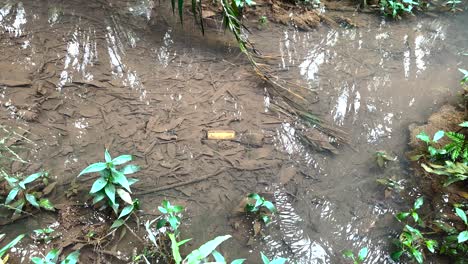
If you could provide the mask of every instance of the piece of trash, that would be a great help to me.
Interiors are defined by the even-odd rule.
[[[207,133],[207,139],[212,140],[230,140],[235,138],[236,134],[234,130],[208,130]]]

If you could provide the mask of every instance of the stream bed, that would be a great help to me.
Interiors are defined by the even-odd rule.
[[[311,89],[317,100],[309,107],[330,123],[349,133],[350,145],[339,147],[337,155],[306,148],[297,138],[290,120],[269,110],[271,98],[265,86],[233,43],[230,35],[210,28],[203,37],[196,26],[188,22],[182,27],[169,8],[147,0],[131,1],[49,1],[0,1],[0,81],[0,119],[2,125],[29,131],[27,137],[35,143],[21,154],[31,162],[26,165],[14,161],[9,170],[25,174],[47,169],[60,186],[51,200],[58,204],[67,202],[64,192],[79,172],[89,164],[103,160],[105,147],[112,155],[131,154],[142,169],[136,176],[140,181],[134,185],[134,195],[139,198],[143,211],[154,214],[163,199],[186,206],[182,228],[183,238],[194,238],[188,248],[193,248],[218,235],[232,234],[233,238],[219,248],[227,259],[247,258],[247,263],[260,263],[259,252],[288,258],[294,263],[346,263],[341,256],[342,250],[369,247],[368,263],[390,263],[391,239],[396,236],[400,227],[392,214],[408,207],[407,202],[396,195],[385,197],[383,187],[377,184],[376,179],[390,177],[412,183],[406,155],[410,123],[424,122],[431,113],[445,103],[454,101],[459,89],[459,68],[468,67],[468,39],[466,28],[468,17],[466,13],[441,15],[437,17],[417,17],[398,22],[386,21],[376,15],[361,14],[355,18],[359,27],[350,29],[322,27],[309,33],[271,23],[259,31],[252,20],[252,39],[258,49],[277,58],[271,65],[278,76]],[[275,202],[279,212],[262,237],[249,238],[244,230],[238,230],[238,218],[232,212],[244,196],[251,192],[265,193]],[[11,236],[56,223],[54,213],[14,222],[0,230]],[[205,141],[206,129],[231,129],[237,132],[236,141]],[[383,150],[398,158],[383,170],[376,165],[375,152]],[[27,258],[36,254],[34,248],[23,243],[15,250],[23,263],[29,263]],[[137,242],[129,235],[118,244],[119,251],[131,252]],[[150,190],[211,175],[205,180],[162,191]],[[85,191],[91,182],[78,182]],[[73,201],[84,201],[83,197],[71,196]]]

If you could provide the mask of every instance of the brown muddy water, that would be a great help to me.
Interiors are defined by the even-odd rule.
[[[323,27],[314,32],[300,32],[291,27],[282,27],[270,24],[261,30],[254,29],[253,40],[264,53],[280,56],[273,64],[279,76],[316,90],[318,102],[311,105],[311,109],[347,132],[351,140],[350,147],[342,147],[337,155],[308,150],[295,136],[292,121],[269,110],[270,98],[263,82],[258,78],[228,36],[211,29],[203,38],[193,24],[185,23],[183,30],[169,10],[149,1],[1,1],[0,12],[1,39],[0,90],[0,118],[3,125],[29,130],[28,137],[36,143],[31,150],[21,154],[32,163],[26,166],[15,162],[9,170],[27,174],[43,167],[62,185],[51,200],[58,204],[66,202],[63,192],[86,165],[103,159],[103,148],[108,148],[113,155],[132,154],[143,169],[137,176],[140,180],[133,188],[145,212],[157,215],[157,206],[164,197],[187,207],[182,228],[183,238],[193,237],[192,248],[218,235],[231,234],[235,237],[219,248],[228,259],[247,258],[247,263],[260,263],[259,250],[270,256],[288,257],[292,263],[345,263],[340,253],[346,249],[358,250],[366,245],[371,253],[365,263],[389,263],[390,241],[400,227],[391,215],[406,206],[406,202],[395,195],[385,198],[382,187],[377,185],[375,179],[392,176],[411,185],[411,175],[404,157],[408,139],[408,124],[425,120],[433,110],[454,97],[458,90],[460,75],[457,68],[468,67],[468,60],[462,54],[467,52],[468,42],[466,27],[468,20],[466,13],[436,17],[418,17],[399,22],[385,21],[376,16],[361,15],[356,19],[360,27],[353,29]],[[232,213],[243,196],[250,192],[267,193],[276,203],[279,213],[262,238],[251,239],[234,227],[238,218]],[[54,214],[45,214],[6,226],[0,230],[11,236],[56,223]],[[204,141],[204,131],[209,129],[233,129],[239,134],[236,141]],[[398,160],[384,170],[377,168],[373,156],[380,149],[398,156]],[[25,241],[15,251],[24,264],[28,258],[39,253]],[[149,192],[153,189],[214,174],[206,180],[163,191]],[[138,243],[130,234],[117,245],[120,251],[129,254]],[[73,197],[72,201],[85,201],[84,192],[78,197]],[[88,182],[79,182],[83,191],[91,186]]]

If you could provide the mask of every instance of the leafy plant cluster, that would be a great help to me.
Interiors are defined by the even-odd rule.
[[[219,236],[205,243],[184,257],[182,257],[180,248],[192,239],[179,240],[180,234],[179,228],[181,224],[180,214],[185,209],[179,205],[172,205],[168,200],[163,200],[162,205],[157,208],[162,214],[160,217],[145,223],[145,228],[148,234],[148,238],[152,244],[150,249],[148,249],[142,254],[136,257],[135,261],[143,260],[147,263],[151,263],[149,259],[162,257],[165,262],[179,264],[192,264],[207,263],[211,261],[215,263],[223,263],[240,264],[244,263],[245,259],[236,259],[228,263],[225,258],[216,248],[231,237],[230,235]],[[277,258],[271,261],[261,252],[261,258],[264,264],[285,264],[287,260],[283,258]],[[156,226],[153,225],[156,221]]]
[[[447,219],[442,220],[424,221],[417,211],[420,209],[424,202],[423,197],[419,197],[414,203],[413,207],[409,211],[396,213],[396,219],[404,224],[403,230],[395,241],[396,248],[398,249],[391,254],[392,259],[396,261],[400,261],[401,257],[405,256],[419,263],[423,263],[427,253],[449,255],[458,261],[468,258],[468,244],[465,242],[468,240],[467,219],[465,211],[458,207],[455,207],[455,214],[464,222],[464,230],[460,232],[451,225],[447,223]],[[423,232],[419,229],[431,229],[431,232]]]
[[[256,193],[252,193],[247,196],[247,202],[245,206],[245,212],[254,214],[265,224],[269,224],[271,221],[271,217],[275,212],[276,214],[277,210],[273,203],[267,200],[263,197]]]
[[[456,132],[447,132],[440,130],[434,134],[433,139],[423,131],[419,135],[415,136],[427,144],[427,155],[418,155],[413,159],[418,159],[424,156],[428,157],[428,164],[422,163],[421,165],[426,172],[438,175],[446,176],[444,187],[456,182],[468,179],[468,145],[464,134]],[[451,142],[440,148],[437,148],[436,145],[444,137],[446,136]],[[468,122],[464,122],[458,125],[462,128],[468,128]]]
[[[357,256],[356,257],[352,250],[346,250],[343,252],[343,256],[352,260],[353,262],[353,264],[359,264],[363,263],[366,258],[368,254],[368,248],[366,247],[362,247],[364,248],[361,248]]]

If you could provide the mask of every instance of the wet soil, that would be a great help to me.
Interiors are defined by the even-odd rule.
[[[112,155],[131,154],[142,168],[133,192],[141,201],[143,213],[140,223],[157,215],[157,206],[163,198],[187,206],[182,231],[185,236],[196,238],[189,245],[189,250],[218,235],[234,234],[234,238],[219,249],[229,259],[244,257],[251,263],[259,263],[258,252],[287,257],[299,263],[341,263],[341,250],[368,246],[371,253],[369,263],[388,263],[389,240],[398,228],[391,215],[401,207],[399,198],[385,200],[382,188],[375,183],[376,178],[394,175],[405,180],[408,174],[403,159],[408,136],[407,125],[417,120],[426,120],[430,107],[440,105],[454,94],[458,78],[457,65],[468,62],[459,56],[468,42],[462,33],[465,14],[395,23],[389,23],[373,15],[360,18],[360,27],[351,29],[323,27],[311,32],[299,32],[296,27],[267,26],[257,30],[252,19],[252,39],[260,49],[276,58],[271,63],[279,76],[317,91],[319,101],[309,107],[328,121],[349,132],[351,140],[350,147],[341,148],[338,155],[311,151],[294,135],[293,120],[270,110],[272,98],[230,38],[212,26],[204,38],[189,20],[182,28],[167,6],[156,5],[153,1],[102,1],[90,2],[57,0],[44,3],[25,1],[6,3],[0,9],[1,47],[0,82],[1,124],[29,131],[28,137],[38,145],[21,154],[32,163],[25,166],[14,162],[9,170],[26,174],[42,168],[49,171],[58,184],[52,200],[64,208],[86,201],[85,191],[92,184],[89,180],[77,181],[81,193],[69,199],[65,194],[80,171],[89,164],[103,159],[103,151],[106,147]],[[270,194],[280,211],[264,236],[252,241],[244,230],[236,231],[236,206],[248,192],[261,192]],[[12,235],[56,223],[63,213],[25,219],[2,229]],[[134,248],[142,247],[129,231],[122,239],[103,247],[101,251],[112,252],[116,249],[130,255]],[[384,171],[378,169],[373,162],[374,152],[381,149],[393,152],[402,160]],[[229,141],[205,140],[206,129],[230,129],[236,131],[237,139]],[[38,250],[24,242],[17,250],[16,257],[38,255]],[[103,261],[115,263],[115,257],[104,254]],[[144,230],[133,223],[132,228],[143,237]],[[106,218],[93,218],[110,225]],[[58,222],[64,228],[68,221]],[[57,243],[70,240],[64,237]]]

